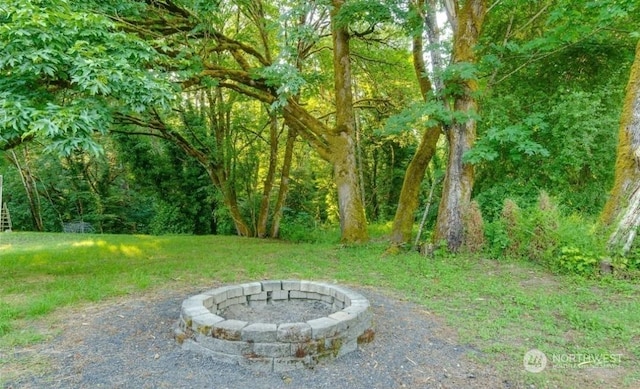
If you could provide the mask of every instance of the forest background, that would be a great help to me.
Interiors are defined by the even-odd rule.
[[[479,252],[492,257],[523,257],[565,272],[593,274],[603,260],[628,275],[640,269],[640,254],[632,243],[635,235],[633,184],[638,182],[635,159],[640,75],[637,50],[640,14],[638,1],[399,0],[235,1],[156,0],[139,1],[5,0],[0,5],[0,167],[4,180],[4,195],[15,230],[61,231],[66,222],[87,222],[99,233],[150,234],[233,234],[303,241],[335,239],[347,243],[368,241],[370,225],[386,225],[393,252],[418,246],[428,253],[443,247],[453,251]]]

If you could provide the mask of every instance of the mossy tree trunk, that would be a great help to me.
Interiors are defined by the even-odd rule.
[[[293,157],[293,152],[297,135],[296,131],[293,129],[289,129],[285,149],[284,160],[281,173],[280,184],[277,199],[275,204],[270,236],[273,238],[279,237],[280,224],[281,218],[282,220],[283,209],[286,199],[288,193],[290,177],[290,173]]]
[[[434,239],[436,243],[446,242],[448,249],[455,252],[459,250],[463,243],[464,235],[464,214],[468,211],[474,179],[474,170],[472,165],[463,161],[463,156],[474,144],[476,137],[476,122],[472,115],[466,121],[453,123],[446,131],[449,148],[448,162],[443,187],[442,199],[440,203]],[[474,47],[478,41],[487,8],[485,0],[467,0],[462,8],[458,7],[457,1],[453,1],[448,9],[454,31],[453,63],[475,63]],[[475,79],[460,79],[458,80],[448,80],[444,83],[456,82],[459,88],[451,88],[462,91],[451,97],[454,101],[453,106],[454,111],[472,114],[477,112],[477,103],[474,95],[479,88]]]
[[[270,148],[269,165],[267,174],[264,180],[262,197],[256,230],[257,237],[262,238],[267,237],[267,228],[270,205],[271,192],[272,190],[275,178],[278,155],[278,122],[277,117],[274,113],[270,113],[270,138],[269,142]]]
[[[604,225],[616,225],[608,243],[610,251],[626,253],[630,250],[640,225],[640,42],[638,42],[635,58],[628,83],[620,122],[614,185],[610,197],[603,210],[601,218]]]
[[[332,15],[333,62],[335,82],[336,114],[336,121],[331,142],[331,160],[333,164],[335,182],[338,196],[342,242],[362,242],[368,240],[367,223],[359,185],[359,179],[357,165],[355,135],[356,125],[353,104],[349,39],[349,34],[346,28],[336,24],[335,17],[344,3],[344,0],[334,0]]]
[[[393,224],[390,238],[392,245],[401,245],[410,242],[415,217],[414,216],[419,204],[419,193],[422,181],[424,177],[426,169],[435,153],[438,140],[441,132],[439,127],[431,127],[426,129],[421,140],[420,144],[406,170]]]
[[[440,125],[426,128],[421,139],[420,144],[406,170],[393,223],[390,239],[392,245],[400,245],[410,242],[414,221],[414,216],[419,204],[419,191],[426,169],[434,155],[441,132]],[[422,30],[413,37],[412,49],[413,65],[418,81],[423,100],[427,101],[432,90],[432,84],[427,74],[427,67],[425,67]],[[422,12],[424,6],[424,0],[419,0],[412,5],[422,20],[426,20]],[[433,44],[438,42],[429,42]]]

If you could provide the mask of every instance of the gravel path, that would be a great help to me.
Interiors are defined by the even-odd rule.
[[[178,317],[181,300],[196,292],[161,291],[151,296],[140,297],[83,309],[65,316],[62,334],[50,342],[29,349],[37,353],[50,357],[51,370],[42,376],[28,375],[8,384],[8,388],[249,388],[255,389],[296,388],[507,388],[512,386],[499,377],[493,368],[476,364],[467,357],[478,352],[455,342],[455,333],[442,325],[439,320],[417,305],[385,296],[376,291],[354,288],[369,299],[374,311],[375,340],[352,353],[335,360],[323,363],[311,370],[300,370],[284,373],[262,373],[250,371],[238,366],[219,363],[195,353],[182,350],[172,338],[172,327]]]

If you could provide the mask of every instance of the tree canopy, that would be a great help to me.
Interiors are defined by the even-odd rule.
[[[4,167],[15,174],[12,202],[28,208],[33,229],[58,229],[59,221],[89,218],[101,225],[101,231],[221,233],[266,237],[333,222],[340,224],[343,242],[367,241],[367,224],[393,220],[392,242],[400,246],[411,241],[416,219],[431,187],[437,186],[426,222],[435,243],[445,242],[451,250],[463,249],[471,227],[465,216],[477,205],[487,221],[498,220],[507,197],[526,207],[535,204],[541,189],[549,193],[569,212],[598,215],[613,181],[617,124],[638,34],[637,1],[524,1],[350,0],[282,1],[108,0],[6,0],[0,7],[0,147],[5,155]],[[45,213],[54,215],[55,224],[36,223]],[[62,172],[54,179],[51,168]]]
[[[75,4],[65,0],[43,1],[3,1],[0,23],[0,43],[3,48],[0,54],[0,68],[3,76],[0,82],[0,129],[0,145],[5,151],[35,136],[50,138],[50,147],[65,154],[79,148],[98,152],[98,145],[91,140],[94,133],[105,133],[110,129],[112,116],[119,112],[143,112],[153,106],[168,106],[172,91],[166,81],[156,76],[152,70],[146,68],[157,52],[137,38],[118,30],[114,22],[104,15],[76,9]]]

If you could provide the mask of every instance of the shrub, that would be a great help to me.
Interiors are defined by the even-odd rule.
[[[605,256],[606,252],[604,245],[605,239],[597,234],[594,221],[585,220],[581,215],[562,215],[558,207],[546,193],[542,192],[536,206],[521,210],[515,202],[509,199],[505,200],[500,219],[489,224],[487,228],[487,238],[491,245],[489,252],[496,257],[505,256],[527,260],[532,260],[545,266],[554,271],[558,272],[585,275],[594,274],[600,259]],[[614,267],[618,266],[614,259]]]
[[[213,215],[214,219],[214,224],[215,228],[213,232],[218,235],[236,235],[236,230],[235,225],[228,209],[226,206],[220,205],[214,209]],[[215,204],[222,204],[222,200],[220,199]]]
[[[321,243],[334,243],[340,241],[340,233],[338,228],[334,226],[319,224],[317,220],[310,214],[306,212],[294,212],[287,208],[284,213],[280,227],[280,238],[292,242]]]
[[[552,257],[554,251],[558,246],[557,230],[560,216],[557,208],[547,194],[543,192],[539,197],[538,205],[527,209],[523,211],[512,199],[505,199],[502,211],[499,219],[492,222],[487,229],[487,237],[491,245],[490,252],[498,256],[503,256],[533,260],[537,262],[543,262]]]
[[[632,250],[625,256],[617,255],[612,258],[612,264],[614,269],[617,274],[627,278],[640,278],[640,247],[632,247]]]
[[[572,247],[562,247],[557,260],[553,264],[556,270],[566,273],[585,275],[591,275],[595,274],[598,262],[599,262],[593,252],[583,251],[575,247]]]
[[[185,217],[177,206],[159,200],[155,205],[155,214],[151,221],[149,226],[151,233],[155,235],[170,234],[183,234],[192,233],[194,226],[192,219]]]
[[[487,249],[489,255],[494,258],[501,257],[507,254],[507,250],[512,243],[507,232],[507,228],[502,220],[496,220],[485,225],[485,234],[487,245],[486,249]]]

